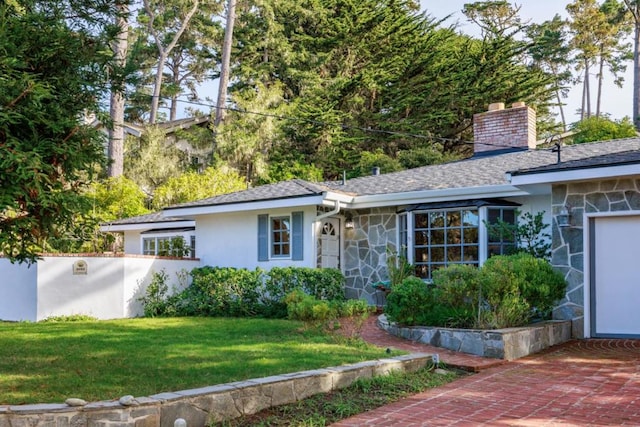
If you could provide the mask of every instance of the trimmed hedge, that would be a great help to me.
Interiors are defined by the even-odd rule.
[[[250,270],[227,267],[216,267],[206,266],[191,270],[192,284],[180,293],[169,295],[168,278],[163,272],[155,273],[151,284],[147,289],[147,294],[139,299],[144,305],[145,316],[220,316],[243,317],[261,316],[283,318],[287,316],[286,295],[297,289],[319,300],[327,301],[344,300],[344,277],[338,269],[320,269],[288,267],[284,268],[274,268],[268,272],[261,269]]]

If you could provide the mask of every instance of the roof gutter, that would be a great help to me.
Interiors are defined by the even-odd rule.
[[[524,196],[529,195],[529,193],[512,185],[490,185],[492,186],[469,187],[435,190],[427,190],[411,192],[383,194],[375,195],[356,196],[351,206],[353,208],[363,208],[389,206],[394,206],[407,204],[444,201],[457,200],[467,198],[502,198]]]
[[[627,164],[621,165],[598,167],[550,170],[550,171],[507,173],[506,178],[515,186],[521,186],[537,184],[578,181],[613,178],[623,176],[636,176],[640,174],[640,164]]]
[[[318,205],[323,203],[324,199],[324,195],[303,195],[305,196],[286,197],[286,198],[241,202],[236,202],[214,205],[198,205],[171,207],[163,209],[164,216],[177,216],[190,218],[199,215],[220,214],[272,209],[297,207]]]
[[[121,224],[105,223],[101,224],[99,230],[102,232],[120,232],[131,231],[148,230],[162,228],[178,228],[195,226],[195,221],[187,219],[183,219],[185,220],[152,222]]]
[[[314,222],[318,222],[326,218],[337,214],[340,212],[341,206],[340,201],[336,200],[335,203],[335,207],[332,211],[326,212],[320,215],[316,216]]]

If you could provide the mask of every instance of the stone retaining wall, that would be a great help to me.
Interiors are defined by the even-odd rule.
[[[173,427],[175,420],[179,418],[186,419],[188,427],[201,427],[211,422],[221,421],[255,413],[270,407],[294,402],[319,393],[324,393],[349,386],[357,379],[385,375],[395,370],[414,372],[424,367],[432,360],[429,354],[413,354],[349,365],[274,376],[189,390],[165,393],[133,399],[119,399],[128,406],[117,401],[107,401],[90,403],[84,406],[72,407],[65,404],[44,404],[5,406],[0,405],[0,427]]]
[[[572,324],[571,320],[561,321],[549,321],[524,327],[489,330],[476,330],[417,326],[413,327],[401,327],[387,320],[386,316],[382,315],[378,319],[378,324],[381,328],[394,335],[410,340],[451,350],[485,357],[512,360],[538,352],[548,347],[569,341],[572,337],[571,330]]]

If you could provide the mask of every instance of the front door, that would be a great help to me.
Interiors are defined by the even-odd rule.
[[[320,235],[320,266],[323,268],[340,268],[340,235],[339,231],[340,227],[340,220],[337,218],[327,218],[323,220]]]

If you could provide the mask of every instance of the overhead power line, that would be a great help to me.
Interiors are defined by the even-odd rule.
[[[368,127],[362,127],[347,125],[339,125],[344,130],[358,130],[364,132],[411,138],[415,138],[435,141],[447,143],[454,143],[475,145],[475,141],[470,141],[459,139],[403,132],[385,130]],[[219,108],[230,112],[231,111],[242,114],[249,114],[259,116],[274,118],[281,120],[289,120],[309,123],[320,126],[332,126],[333,124],[317,120],[259,112],[252,111],[241,109],[234,107],[223,106]],[[177,99],[177,102],[193,105],[208,107],[214,109],[218,106],[213,103],[207,103],[196,101]],[[508,148],[519,148],[519,146],[487,143],[482,142],[481,145]],[[171,100],[170,98],[162,97],[160,99]]]

